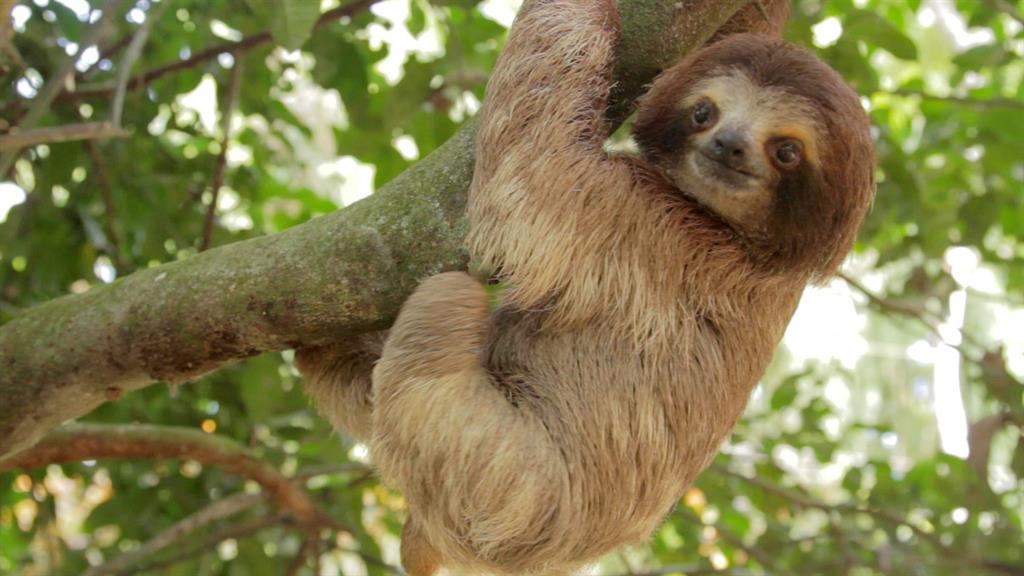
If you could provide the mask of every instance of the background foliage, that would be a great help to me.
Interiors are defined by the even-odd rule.
[[[877,199],[843,279],[811,290],[740,426],[720,456],[649,543],[611,556],[594,569],[603,574],[1024,574],[1024,119],[1024,2],[1009,0],[797,0],[787,37],[820,53],[863,94],[877,130],[880,181]],[[38,0],[13,4],[13,40],[0,33],[0,133],[25,123],[49,80],[76,51],[83,52],[69,83],[43,111],[37,128],[108,120],[131,133],[127,138],[33,145],[0,179],[0,323],[35,304],[168,260],[187,258],[203,247],[279,231],[357,200],[442,143],[476,110],[514,7],[497,0],[386,0],[312,29],[321,6],[297,0],[135,0]],[[100,423],[144,422],[188,427],[235,440],[288,475],[300,475],[303,488],[336,523],[311,536],[264,499],[255,498],[241,511],[212,518],[130,565],[133,571],[167,574],[394,573],[403,500],[367,474],[365,448],[337,439],[307,405],[289,352],[258,357],[179,388],[151,387],[105,405],[84,420]],[[252,482],[191,460],[109,460],[0,473],[0,573],[76,574],[137,548],[203,508],[258,488]],[[127,86],[122,114],[115,111],[119,85]],[[141,76],[126,83],[117,75],[127,67]]]

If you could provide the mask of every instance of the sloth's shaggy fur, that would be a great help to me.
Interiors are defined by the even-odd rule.
[[[609,132],[604,118],[619,24],[615,4],[607,0],[527,0],[489,83],[480,125],[476,168],[469,207],[471,253],[481,268],[511,286],[495,311],[481,283],[462,272],[428,278],[404,305],[369,379],[365,376],[375,356],[349,347],[302,351],[298,359],[312,395],[334,423],[368,439],[383,479],[405,493],[410,515],[403,538],[403,561],[413,576],[429,576],[440,566],[504,574],[565,574],[621,545],[645,540],[713,455],[738,418],[781,337],[806,283],[830,277],[845,255],[873,197],[873,150],[866,117],[856,96],[831,69],[806,52],[769,36],[733,35],[702,50],[658,77],[641,103],[635,133],[644,157],[609,156],[601,147]],[[741,176],[692,174],[692,163],[715,142],[718,127],[697,126],[692,119],[698,101],[714,101],[724,128],[736,123],[749,147]],[[778,138],[799,139],[800,164],[781,169],[771,155]],[[749,197],[760,202],[758,210],[732,213],[733,203]],[[721,183],[741,180],[744,196]]]

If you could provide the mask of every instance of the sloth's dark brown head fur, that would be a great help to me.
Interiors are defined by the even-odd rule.
[[[858,98],[838,74],[807,51],[771,37],[743,33],[710,45],[659,76],[641,102],[633,133],[645,157],[685,195],[694,199],[728,223],[744,240],[755,259],[778,271],[805,270],[818,280],[835,272],[851,245],[874,194],[874,152],[867,118]]]
[[[738,11],[732,18],[715,33],[709,43],[713,43],[736,34],[745,33],[750,33],[781,37],[790,13],[790,0],[762,0],[763,11],[753,2],[749,3]]]

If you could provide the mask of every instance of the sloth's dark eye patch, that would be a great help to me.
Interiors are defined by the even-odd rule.
[[[705,130],[713,126],[717,121],[719,113],[717,105],[706,98],[699,101],[694,107],[692,113],[692,120],[694,127],[700,130]]]
[[[803,146],[799,140],[792,138],[783,138],[772,143],[769,148],[769,152],[773,162],[778,168],[785,170],[791,170],[800,164],[802,160]]]

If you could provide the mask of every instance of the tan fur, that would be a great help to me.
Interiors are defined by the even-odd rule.
[[[368,334],[327,347],[309,348],[298,351],[296,355],[296,367],[308,377],[316,374],[316,385],[306,386],[306,392],[310,395],[320,412],[326,416],[335,429],[347,431],[352,438],[361,441],[369,441],[372,436],[372,382],[371,377],[373,366],[380,356],[387,332]]]
[[[645,540],[712,457],[740,414],[774,350],[808,279],[830,275],[850,244],[872,194],[870,155],[853,158],[862,164],[841,178],[832,178],[835,138],[847,136],[799,115],[791,122],[822,134],[810,183],[800,189],[818,220],[802,224],[831,238],[803,252],[766,239],[756,244],[681,191],[659,163],[676,157],[671,146],[660,149],[658,158],[607,157],[601,146],[609,131],[603,120],[619,23],[614,3],[595,0],[527,0],[489,83],[479,131],[476,169],[469,202],[470,251],[481,267],[510,284],[500,308],[491,312],[482,284],[462,272],[428,278],[405,303],[372,374],[372,452],[384,480],[405,493],[410,515],[403,537],[403,561],[412,576],[429,576],[440,566],[500,574],[566,574],[620,546]],[[312,395],[337,425],[360,419],[338,415],[354,408],[340,404],[352,373],[323,358],[325,351],[299,353]],[[683,70],[665,72],[642,105],[639,138],[660,143],[659,123],[669,122],[696,83]],[[866,120],[842,107],[855,144],[869,146]],[[792,208],[776,198],[768,209],[785,221]],[[820,182],[840,182],[841,190],[807,188]],[[830,85],[843,100],[857,98]],[[679,65],[699,69],[700,58]],[[352,349],[341,348],[342,358],[353,358]]]

